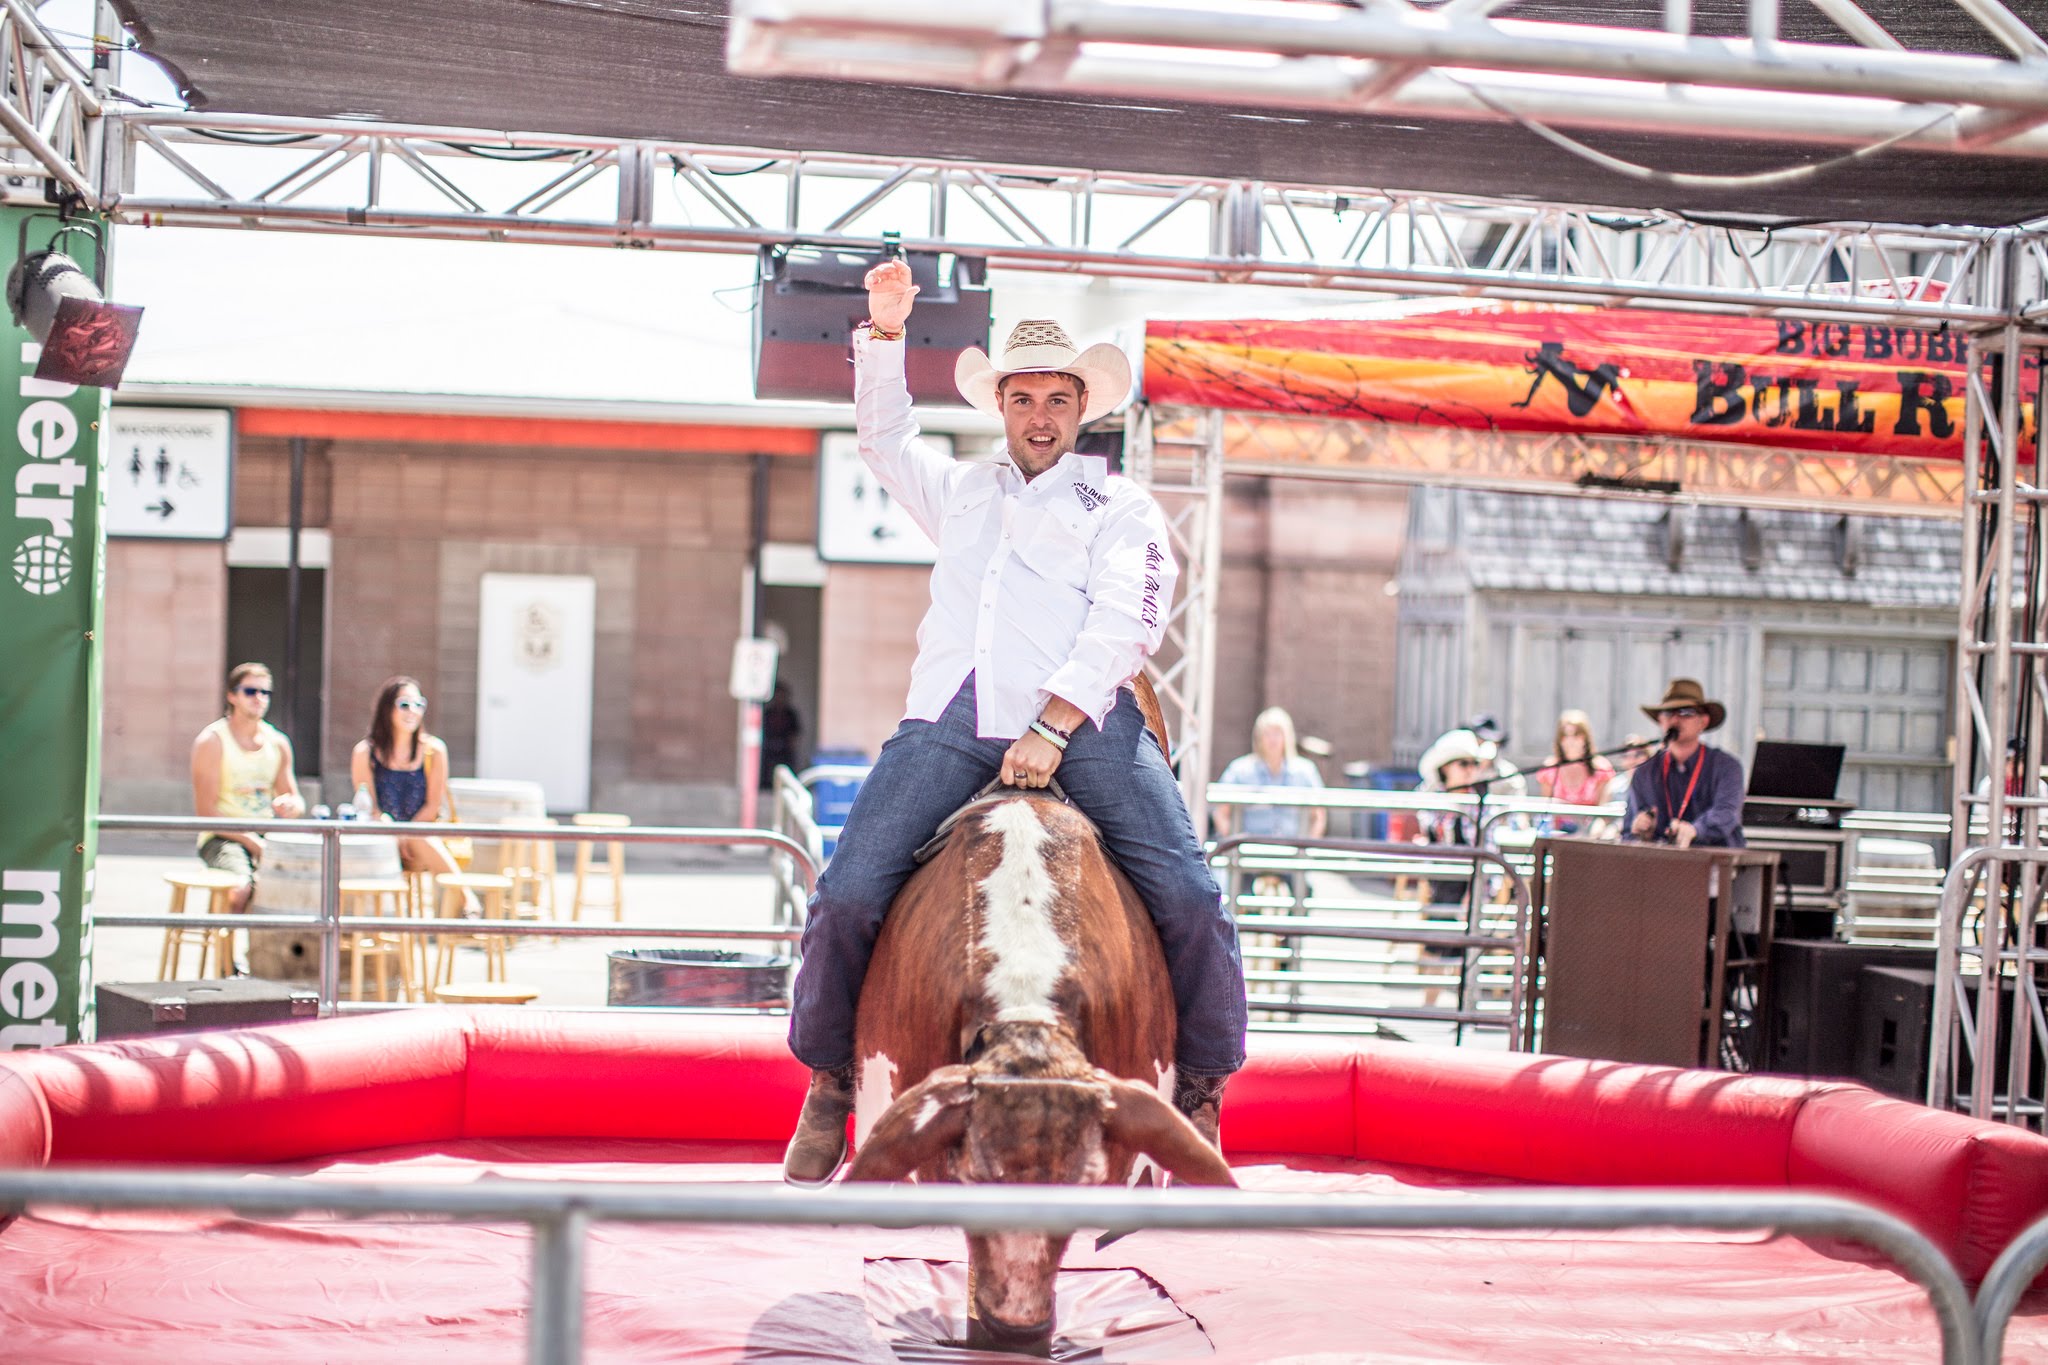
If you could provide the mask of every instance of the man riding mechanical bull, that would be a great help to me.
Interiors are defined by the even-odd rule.
[[[783,1169],[792,1184],[824,1184],[845,1160],[847,1121],[855,1100],[854,1029],[861,989],[885,916],[941,822],[993,782],[1029,790],[1057,783],[1093,824],[1157,926],[1177,1015],[1171,1101],[1215,1147],[1224,1081],[1244,1063],[1247,1001],[1236,935],[1163,751],[1150,735],[1130,683],[1160,643],[1177,575],[1160,509],[1145,490],[1074,447],[1081,424],[1112,412],[1131,391],[1130,363],[1113,345],[1078,350],[1056,322],[1019,322],[997,364],[973,348],[959,357],[955,382],[970,405],[1003,418],[1008,448],[993,462],[953,462],[920,440],[904,378],[904,332],[917,291],[906,264],[889,260],[868,272],[869,320],[854,332],[856,415],[861,458],[939,547],[905,714],[859,791],[809,908],[792,1008],[790,1048],[814,1073]]]

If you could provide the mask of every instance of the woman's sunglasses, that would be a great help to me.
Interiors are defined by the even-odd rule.
[[[425,699],[399,699],[394,704],[397,709],[424,713],[427,708],[427,703]]]

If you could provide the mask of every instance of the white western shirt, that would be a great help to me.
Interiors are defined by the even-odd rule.
[[[1151,495],[1127,478],[1109,475],[1106,459],[1070,452],[1029,483],[1008,457],[989,463],[956,463],[921,440],[904,379],[904,343],[873,341],[863,329],[855,334],[856,416],[861,457],[939,548],[930,579],[932,603],[920,626],[905,718],[935,721],[973,671],[979,736],[1011,740],[1024,734],[1050,696],[1060,696],[1101,725],[1125,684],[1160,643],[1179,570],[1169,549],[1165,519]]]

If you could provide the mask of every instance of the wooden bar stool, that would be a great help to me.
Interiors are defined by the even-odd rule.
[[[511,914],[521,919],[553,919],[556,915],[555,880],[556,872],[555,841],[512,836],[501,842],[501,873],[513,881],[510,903]],[[556,825],[556,820],[515,817],[505,823]]]
[[[189,945],[198,948],[197,978],[207,976],[208,955],[215,957],[216,975],[227,976],[233,974],[233,928],[220,928],[211,917],[227,915],[231,894],[243,885],[245,879],[232,873],[205,867],[164,874],[164,880],[171,886],[169,914],[186,915],[189,892],[202,889],[208,893],[207,923],[167,929],[159,961],[158,980],[185,980],[180,974],[183,949]]]
[[[615,921],[623,921],[623,884],[624,842],[615,840],[606,841],[610,896],[609,901],[586,901],[587,884],[594,879],[593,854],[596,840],[576,843],[574,888],[572,896],[572,920],[580,920],[580,913],[587,903],[596,908],[611,907]],[[617,828],[631,826],[631,817],[622,814],[585,812],[571,816],[572,825],[589,828]]]
[[[482,900],[484,918],[503,919],[508,915],[508,897],[513,885],[511,879],[500,874],[454,873],[436,875],[435,880],[439,898],[437,918],[462,919],[466,892],[476,892]],[[434,968],[429,984],[434,987],[452,983],[456,949],[466,946],[480,947],[485,951],[487,981],[504,982],[507,942],[503,936],[455,933],[443,933],[436,935],[436,951]]]
[[[532,987],[506,983],[463,983],[437,986],[433,991],[436,1002],[452,1004],[481,1004],[522,1005],[537,998],[539,991]]]
[[[365,961],[374,964],[376,997],[381,1003],[390,1001],[388,965],[395,960],[398,971],[401,998],[416,998],[419,987],[413,971],[414,955],[408,939],[419,936],[380,932],[351,932],[343,938],[343,950],[350,958],[351,1000],[362,1001]],[[343,879],[339,884],[341,914],[401,918],[407,914],[411,888],[403,878]]]

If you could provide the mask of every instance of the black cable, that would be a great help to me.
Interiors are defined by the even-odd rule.
[[[215,140],[244,145],[263,146],[283,146],[309,142],[330,134],[277,134],[273,135],[237,133],[219,129],[197,128],[191,130],[195,135]]]
[[[546,161],[581,155],[584,149],[562,148],[512,148],[496,149],[480,144],[447,141],[439,144],[457,151],[486,159],[517,163]]]

